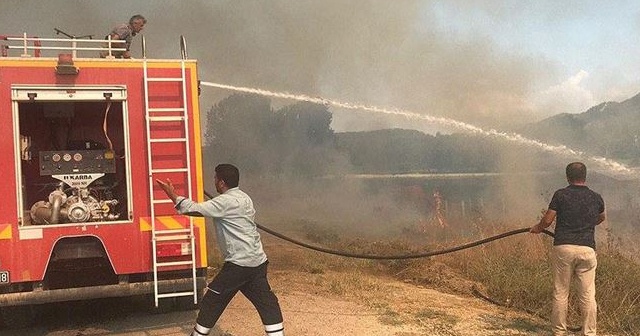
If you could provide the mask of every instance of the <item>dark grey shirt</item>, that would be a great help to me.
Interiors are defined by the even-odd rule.
[[[549,205],[549,209],[556,211],[556,221],[554,245],[562,245],[567,244],[576,245],[589,246],[595,249],[595,228],[599,221],[599,216],[605,211],[605,205],[601,196],[587,187],[582,185],[570,185],[555,192]]]
[[[125,41],[125,46],[126,50],[130,50],[130,48],[134,34],[133,31],[129,25],[130,24],[121,24],[115,27],[114,27],[110,34],[117,34],[121,40]],[[119,48],[123,46],[121,46],[115,45],[115,47]]]

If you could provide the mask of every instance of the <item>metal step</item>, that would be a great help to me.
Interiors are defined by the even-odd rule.
[[[184,78],[180,77],[147,77],[147,81],[150,82],[182,82]]]
[[[169,229],[167,230],[155,230],[156,235],[167,234],[189,233],[191,233],[190,229]]]
[[[182,107],[177,107],[173,108],[147,108],[148,112],[184,112],[184,108]]]
[[[186,168],[170,168],[166,169],[152,169],[151,172],[152,174],[159,173],[173,173],[184,172],[188,172],[188,169]]]
[[[159,298],[167,298],[176,297],[189,296],[193,296],[194,294],[194,292],[192,291],[190,292],[185,292],[167,293],[160,293],[156,296]]]
[[[171,236],[158,236],[154,238],[157,241],[165,241],[184,240],[189,240],[191,239],[191,235],[173,235]]]
[[[184,121],[185,119],[185,117],[181,116],[150,116],[147,118],[151,121],[161,122],[168,121]]]
[[[173,201],[169,199],[161,199],[159,200],[155,199],[151,202],[154,204],[160,204],[173,203]]]
[[[148,140],[152,143],[161,143],[180,142],[185,142],[188,140],[185,138],[156,138],[154,139],[150,139]]]
[[[157,262],[156,266],[157,265],[159,267],[178,266],[185,265],[192,265],[193,263],[193,262],[189,260],[190,261],[184,261],[166,262]]]

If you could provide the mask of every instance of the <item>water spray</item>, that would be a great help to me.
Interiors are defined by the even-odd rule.
[[[501,132],[494,129],[486,130],[473,125],[447,118],[430,116],[396,108],[384,108],[360,104],[349,103],[318,97],[312,97],[307,95],[284,92],[276,92],[255,88],[241,87],[209,82],[200,82],[201,85],[242,92],[278,98],[309,102],[317,104],[328,105],[354,110],[362,110],[390,115],[402,116],[409,119],[422,120],[432,123],[476,134],[503,139],[557,154],[576,157],[593,162],[599,167],[613,173],[630,176],[633,171],[621,163],[603,157],[591,156],[581,151],[577,151],[564,146],[550,145],[537,140],[529,139],[519,134]],[[323,253],[352,258],[375,260],[396,260],[424,258],[451,253],[474,247],[515,235],[529,232],[529,227],[513,230],[480,240],[439,250],[396,255],[378,255],[355,253],[329,249],[305,243],[287,236],[256,223],[258,228],[272,235],[299,246]],[[494,303],[499,304],[494,300],[482,294],[474,287],[475,294]],[[544,229],[542,233],[554,238],[554,233]],[[569,327],[569,331],[576,332],[580,331],[581,327]],[[205,191],[205,196],[212,199],[212,195]]]
[[[574,157],[594,163],[599,168],[623,177],[630,177],[633,171],[622,163],[603,157],[589,155],[581,151],[574,150],[563,145],[550,145],[537,140],[530,139],[516,133],[511,133],[501,132],[494,129],[486,130],[470,124],[448,118],[430,116],[396,108],[386,108],[355,103],[342,102],[336,100],[319,97],[313,97],[302,94],[296,94],[285,92],[277,92],[256,88],[242,87],[216,83],[201,81],[201,85],[218,88],[241,92],[258,94],[264,96],[308,102],[325,105],[329,105],[352,110],[363,110],[371,112],[404,117],[409,119],[420,120],[467,132],[506,140],[552,153],[570,157]]]

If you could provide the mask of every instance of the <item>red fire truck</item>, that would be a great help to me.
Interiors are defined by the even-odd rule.
[[[0,188],[3,198],[0,207],[0,311],[6,325],[24,323],[37,305],[54,302],[140,295],[147,295],[156,305],[179,301],[196,304],[206,276],[207,257],[204,219],[177,215],[170,201],[156,185],[155,179],[171,178],[180,193],[200,201],[204,198],[198,96],[197,62],[187,58],[184,38],[180,40],[180,56],[175,59],[147,59],[143,35],[142,40],[142,59],[121,59],[110,56],[118,50],[108,40],[35,38],[25,34],[16,37],[0,36],[0,45],[0,155],[5,161]],[[100,51],[108,54],[107,58],[99,58]]]

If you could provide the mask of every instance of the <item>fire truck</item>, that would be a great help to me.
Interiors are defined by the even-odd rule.
[[[172,179],[178,193],[199,201],[204,199],[198,95],[197,62],[187,58],[185,38],[179,40],[180,56],[173,59],[146,58],[146,43],[142,35],[142,58],[134,59],[115,58],[116,51],[124,51],[111,40],[39,38],[25,34],[0,37],[0,155],[3,159],[0,214],[0,312],[6,325],[24,324],[39,305],[55,302],[144,295],[155,308],[164,302],[197,304],[206,277],[207,257],[204,219],[178,215],[171,202],[157,185],[156,179]]]

